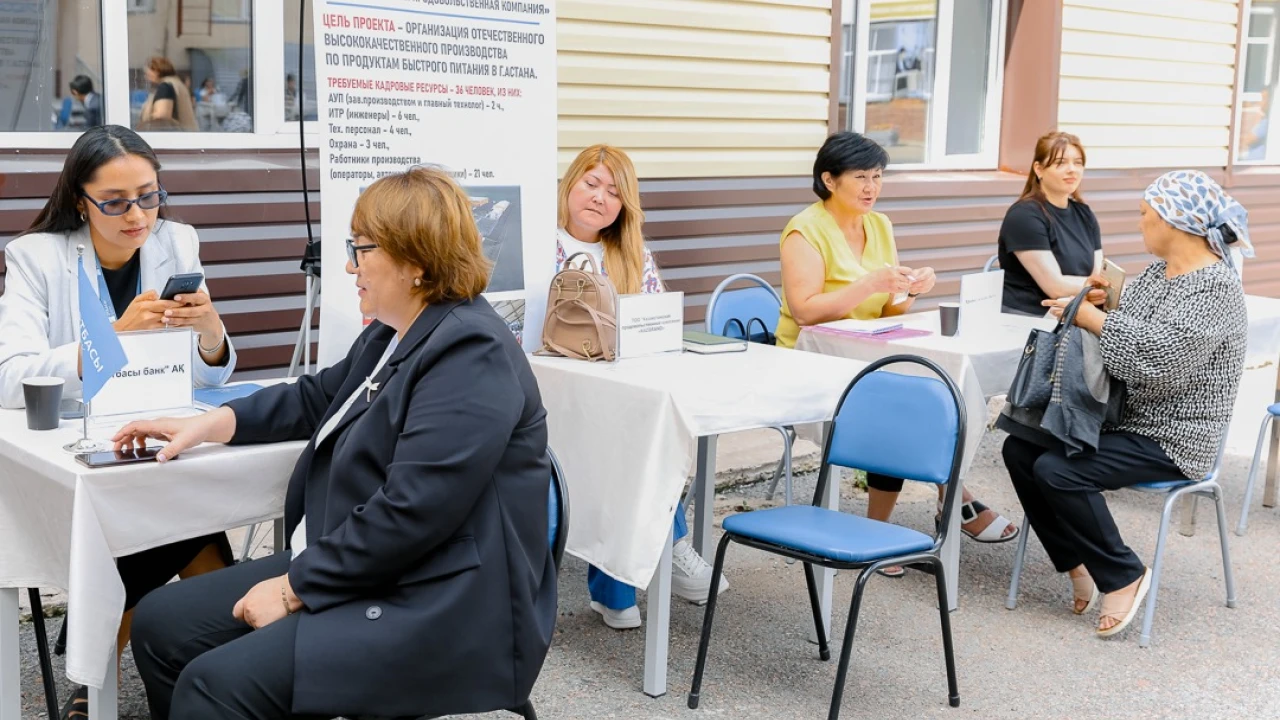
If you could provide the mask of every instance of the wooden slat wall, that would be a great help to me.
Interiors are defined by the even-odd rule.
[[[811,167],[813,149],[822,144],[828,130],[831,42],[831,0],[620,0],[604,3],[593,0],[562,0],[557,3],[559,175],[583,147],[605,142],[627,149],[643,178],[662,178],[800,175]]]
[[[809,188],[809,178],[781,178],[642,182],[643,200],[648,219],[645,231],[669,288],[686,293],[686,323],[702,323],[709,295],[723,278],[740,271],[759,275],[777,287],[780,283],[778,248],[781,230],[792,215],[816,199]],[[917,303],[918,310],[958,297],[960,276],[978,271],[994,252],[1003,215],[1020,193],[1025,177],[1009,173],[987,172],[889,173],[877,208],[892,220],[902,263],[911,266],[932,266],[939,273],[936,289]],[[1250,210],[1251,235],[1258,257],[1245,263],[1245,288],[1251,294],[1280,296],[1280,168],[1255,169],[1226,178],[1221,170],[1208,171]],[[1138,205],[1143,190],[1162,170],[1091,171],[1084,186],[1086,200],[1098,215],[1106,253],[1133,274],[1153,260],[1146,252],[1137,229]]]
[[[236,379],[284,375],[303,316],[305,280],[298,267],[308,237],[301,193],[300,163],[296,152],[240,152],[203,155],[161,152],[162,182],[172,194],[170,205],[175,217],[197,228],[201,242],[201,256],[211,294],[237,346],[239,357]],[[0,247],[28,226],[51,191],[64,157],[55,154],[23,156],[7,155],[0,164],[6,172],[0,174]],[[317,157],[313,151],[308,157],[311,217],[315,236],[320,237]]]
[[[1227,166],[1235,71],[1238,0],[1063,0],[1061,74],[1059,85],[1059,128],[1080,136],[1088,151],[1089,166],[1094,168],[1223,167]]]

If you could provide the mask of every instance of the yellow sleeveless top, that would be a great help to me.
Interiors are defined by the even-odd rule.
[[[897,257],[891,221],[881,213],[871,212],[863,217],[863,227],[866,239],[861,262],[854,254],[834,218],[819,200],[793,217],[782,232],[780,244],[793,232],[798,232],[821,256],[825,266],[824,293],[838,290],[887,265],[897,266]],[[782,306],[776,333],[777,345],[790,348],[795,346],[800,328],[788,309],[784,285]],[[892,295],[885,293],[877,293],[870,296],[847,314],[845,318],[865,320],[880,318],[885,306],[892,301]]]

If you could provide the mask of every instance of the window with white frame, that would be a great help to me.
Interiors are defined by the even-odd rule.
[[[1278,67],[1277,40],[1280,35],[1280,21],[1277,10],[1280,5],[1280,0],[1252,0],[1247,18],[1246,40],[1240,51],[1239,88],[1237,106],[1237,163],[1280,163],[1280,142],[1269,143],[1270,131],[1277,122],[1276,115],[1272,110],[1277,86],[1280,82]]]
[[[853,37],[852,47],[866,49],[853,52],[853,62],[845,65],[840,79],[843,128],[865,133],[887,149],[893,164],[932,167],[995,167],[997,158],[1001,64],[992,52],[1002,46],[1005,0],[849,0],[844,3],[843,32]]]
[[[292,148],[298,145],[298,120],[314,121],[317,108],[311,2],[300,15],[302,3],[271,0],[64,0],[55,2],[32,1],[0,3],[0,147],[68,149],[78,131],[91,124],[118,124],[138,129],[154,147],[162,149],[225,149]],[[305,122],[306,143],[316,145],[315,127]],[[104,47],[103,38],[120,38]]]
[[[103,73],[101,10],[100,0],[65,1],[60,3],[33,2],[0,2],[0,133],[74,131],[82,129],[89,124],[101,124]]]

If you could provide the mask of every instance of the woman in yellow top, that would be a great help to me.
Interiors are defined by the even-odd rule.
[[[887,152],[875,142],[857,133],[843,132],[830,136],[816,155],[813,172],[813,191],[821,199],[792,218],[781,235],[782,306],[776,334],[778,346],[794,347],[801,327],[849,318],[866,320],[906,313],[918,295],[931,291],[935,283],[934,269],[899,266],[890,220],[873,209],[881,190],[883,173],[889,159]],[[1007,542],[1017,537],[1018,527],[965,492],[961,528],[970,538],[987,543]],[[895,506],[903,480],[868,472],[868,517],[886,522]],[[903,575],[902,568],[886,568],[882,573],[894,577]]]

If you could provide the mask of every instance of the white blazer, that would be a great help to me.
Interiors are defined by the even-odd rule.
[[[79,294],[77,246],[83,243],[85,267],[92,281],[98,260],[86,226],[77,231],[60,234],[41,233],[24,236],[8,243],[5,249],[6,266],[5,289],[0,298],[0,408],[22,408],[25,404],[21,382],[25,377],[57,376],[65,379],[64,397],[77,398],[82,396],[82,381],[78,374]],[[140,251],[140,281],[142,289],[161,291],[171,274],[203,272],[199,258],[197,233],[192,226],[160,219]],[[209,367],[194,347],[194,382],[199,387],[225,384],[236,366],[236,351],[227,338],[229,356],[224,367]],[[98,283],[90,282],[97,293]]]

